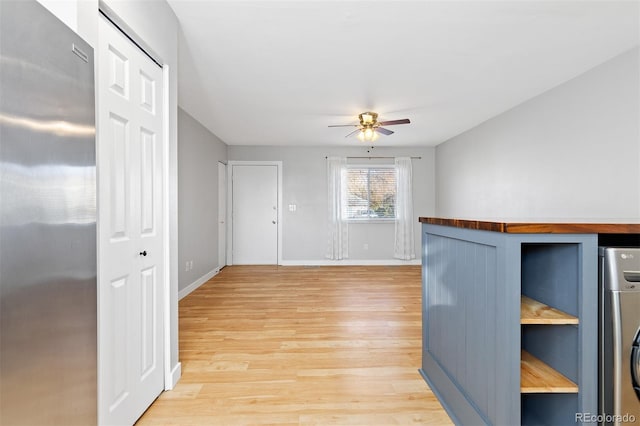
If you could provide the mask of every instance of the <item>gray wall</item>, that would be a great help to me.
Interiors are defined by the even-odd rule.
[[[218,138],[183,110],[178,108],[178,221],[179,239],[178,243],[179,273],[179,290],[182,290],[218,267],[218,161],[227,162],[227,146]],[[193,269],[185,271],[186,261],[193,261]]]
[[[394,148],[378,147],[370,155],[364,147],[345,148],[330,147],[228,146],[229,160],[258,161],[283,161],[283,221],[282,225],[284,262],[329,262],[326,258],[328,235],[328,217],[326,171],[326,156],[422,156],[421,160],[413,159],[413,171],[414,215],[416,219],[415,234],[416,255],[419,260],[420,246],[420,228],[417,222],[418,216],[434,215],[435,188],[434,171],[435,148]],[[393,259],[394,225],[386,223],[374,223],[370,224],[349,224],[349,261],[379,261],[383,263]],[[288,204],[297,204],[297,212],[289,212]],[[380,160],[349,161],[365,164]],[[364,249],[364,244],[368,244],[368,250]],[[393,159],[385,162],[392,163]]]
[[[640,122],[639,52],[638,47],[623,54],[440,145],[436,148],[437,216],[482,218],[583,219],[631,219],[640,217]]]

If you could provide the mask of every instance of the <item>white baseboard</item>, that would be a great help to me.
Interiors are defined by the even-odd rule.
[[[178,362],[171,371],[169,381],[165,383],[165,390],[172,390],[176,385],[181,377],[181,364],[182,363]]]
[[[216,268],[198,279],[183,289],[179,291],[178,296],[180,301],[182,299],[202,285],[219,273],[220,268]]]
[[[388,259],[375,260],[357,259],[329,260],[285,260],[280,264],[283,266],[387,266],[410,265],[421,265],[421,259],[416,259],[410,260]]]

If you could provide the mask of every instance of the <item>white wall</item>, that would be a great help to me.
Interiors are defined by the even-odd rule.
[[[512,219],[524,218],[554,220],[595,219],[619,220],[640,218],[640,85],[639,49],[635,48],[438,146],[436,150],[437,215],[442,217]]]
[[[415,235],[416,256],[419,260],[420,246],[420,227],[417,221],[418,216],[429,216],[435,213],[434,148],[377,148],[369,155],[363,147],[346,148],[328,147],[228,146],[228,160],[275,161],[283,161],[283,263],[288,264],[299,263],[303,264],[340,263],[326,259],[328,235],[328,220],[326,169],[326,156],[422,156],[421,160],[413,159]],[[356,263],[391,263],[402,262],[393,259],[394,225],[386,223],[373,223],[371,224],[349,224],[349,261]],[[297,204],[297,212],[289,212],[288,204]],[[375,160],[353,160],[363,164],[369,164]],[[368,244],[368,250],[364,249],[364,244]]]
[[[78,6],[77,4],[78,0],[37,0],[63,22],[77,33],[78,31]]]
[[[227,162],[227,146],[218,138],[182,109],[178,109],[178,164],[179,248],[179,291],[196,287],[204,277],[211,276],[218,267],[218,161]],[[193,269],[185,271],[186,261],[193,261]]]
[[[176,381],[179,376],[181,367],[178,361],[178,237],[177,184],[177,102],[178,34],[179,22],[168,4],[165,0],[145,1],[104,0],[105,4],[110,8],[156,53],[161,57],[169,71],[168,85],[169,89],[166,93],[169,97],[167,131],[169,138],[169,220],[171,269],[170,274],[170,337],[171,355],[170,364]],[[41,0],[41,3],[62,20],[95,48],[98,38],[98,0]]]

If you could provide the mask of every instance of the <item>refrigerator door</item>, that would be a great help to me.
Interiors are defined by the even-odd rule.
[[[637,333],[635,341],[633,345],[631,359],[631,371],[633,384],[637,398],[640,402],[640,327]]]
[[[621,425],[631,418],[640,418],[640,399],[638,395],[638,356],[637,347],[640,325],[640,287],[637,279],[640,274],[640,248],[617,248],[607,247],[600,249],[601,310],[600,351],[600,414],[605,415],[603,425]]]
[[[43,424],[88,425],[97,423],[96,340],[97,329],[96,278],[96,208],[94,68],[92,48],[36,1],[1,1],[0,6],[0,425]]]

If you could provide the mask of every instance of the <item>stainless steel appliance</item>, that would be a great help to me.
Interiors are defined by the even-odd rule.
[[[600,388],[599,419],[601,424],[610,425],[619,425],[640,422],[640,248],[623,248],[601,247],[599,250],[600,278]]]
[[[94,67],[92,48],[37,2],[0,0],[0,425],[93,424],[97,422],[96,208]]]

